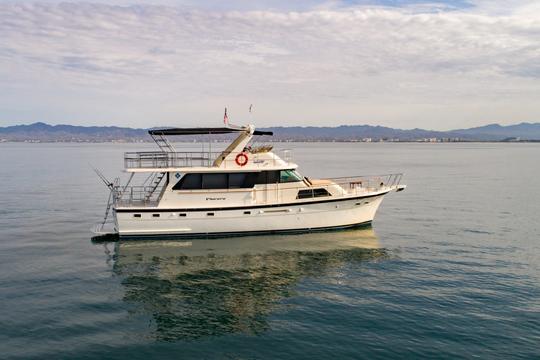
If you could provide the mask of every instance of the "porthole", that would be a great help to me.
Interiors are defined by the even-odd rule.
[[[179,216],[181,217],[185,217],[188,215],[185,213],[180,213]]]
[[[244,215],[250,215],[251,213],[251,211],[244,211]]]
[[[207,212],[207,216],[214,216],[214,213],[213,212],[209,212],[208,214]]]
[[[141,214],[133,214],[133,217],[136,218],[141,218]]]
[[[160,214],[152,214],[153,217],[160,217]]]

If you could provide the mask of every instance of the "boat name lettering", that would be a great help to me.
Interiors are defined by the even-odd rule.
[[[206,200],[226,200],[226,198],[224,197],[207,197]]]

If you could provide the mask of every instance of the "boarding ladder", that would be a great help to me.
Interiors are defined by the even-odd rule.
[[[106,225],[109,224],[113,227],[113,232],[116,232],[115,221],[110,221],[109,216],[111,209],[116,202],[118,195],[117,190],[120,178],[116,178],[113,183],[109,183],[107,184],[110,189],[109,195],[105,212],[103,220],[101,223],[95,225],[92,231],[96,234],[102,235],[110,232],[105,230]]]

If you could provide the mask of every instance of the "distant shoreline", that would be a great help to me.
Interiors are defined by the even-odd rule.
[[[477,142],[540,142],[540,123],[522,123],[514,125],[502,126],[498,124],[492,124],[475,128],[440,131],[420,129],[398,129],[380,126],[364,125],[343,125],[331,127],[301,126],[275,127],[263,127],[258,129],[273,133],[272,137],[263,136],[260,140],[266,142],[373,142],[420,142],[424,143]],[[51,125],[39,122],[35,124],[0,127],[0,142],[34,142],[53,143],[57,142],[70,143],[143,143],[152,141],[147,129],[110,126],[93,126]],[[199,136],[182,136],[182,138],[170,138],[181,142],[200,142],[210,140],[207,135]],[[213,134],[212,140],[230,142],[230,136],[223,134]]]
[[[347,140],[315,140],[311,141],[303,140],[275,140],[271,141],[264,141],[264,143],[346,143],[361,143],[365,144],[390,143],[412,143],[427,144],[474,143],[540,143],[540,140],[514,140],[510,141],[506,140],[467,140],[445,141],[433,141],[411,140],[396,140],[392,141],[380,140],[367,142],[363,141]],[[0,139],[0,144],[84,144],[153,144],[153,140],[137,141],[122,140],[100,141],[52,141],[30,140],[6,140]],[[196,144],[209,143],[205,141],[179,141],[171,143],[192,144]],[[214,141],[211,143],[230,143],[226,141]]]

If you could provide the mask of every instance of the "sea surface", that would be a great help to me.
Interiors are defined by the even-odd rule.
[[[387,195],[371,228],[289,236],[267,236],[208,240],[92,243],[90,228],[102,219],[108,192],[91,168],[95,165],[108,177],[122,176],[123,151],[152,150],[152,144],[33,144],[1,143],[0,154],[0,359],[147,359],[151,358],[214,359],[355,359],[421,358],[540,359],[540,144],[291,143],[274,145],[279,149],[290,148],[302,174],[310,178],[403,172],[407,190]]]

